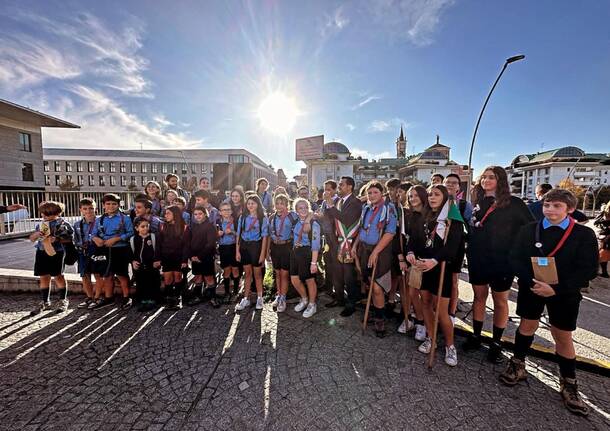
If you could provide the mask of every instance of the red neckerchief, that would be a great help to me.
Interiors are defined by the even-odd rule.
[[[369,229],[377,214],[380,210],[382,205],[380,202],[374,209],[367,225],[365,228],[365,229],[368,234]]]
[[[494,202],[486,212],[483,217],[479,222],[479,226],[482,227],[486,219],[495,211],[496,207],[496,203]]]
[[[258,218],[255,216],[250,215],[248,216],[253,217],[253,219],[250,223],[247,229],[245,230],[249,231],[253,230],[254,227],[258,221]]]
[[[286,212],[282,215],[280,215],[280,222],[279,231],[275,233],[277,237],[281,237],[285,221],[286,218],[288,214],[288,212]]]
[[[233,222],[234,222],[232,215],[227,222],[225,230],[226,235],[231,233],[231,226],[233,226]]]
[[[563,246],[567,239],[570,235],[573,229],[576,222],[575,221],[572,217],[569,217],[570,221],[569,220],[569,225],[562,237],[556,246],[553,250],[548,256],[549,257],[553,257]]]
[[[305,221],[299,219],[300,223],[301,221],[302,226],[297,239],[297,244],[301,244],[302,238],[303,237]]]

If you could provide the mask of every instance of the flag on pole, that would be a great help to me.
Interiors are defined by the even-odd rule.
[[[453,199],[448,199],[441,211],[437,219],[436,234],[442,239],[444,239],[446,232],[447,220],[452,220],[459,221],[465,223],[458,208]]]

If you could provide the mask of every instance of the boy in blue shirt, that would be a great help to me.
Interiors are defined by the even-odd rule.
[[[51,307],[50,296],[50,284],[52,277],[55,281],[59,301],[56,312],[60,313],[68,310],[67,287],[66,281],[63,275],[64,269],[65,249],[64,244],[72,241],[73,233],[72,227],[60,217],[64,210],[64,205],[58,202],[46,201],[39,204],[39,211],[44,221],[37,225],[34,233],[29,237],[31,241],[36,243],[36,254],[34,268],[34,275],[40,277],[40,287],[41,301],[35,309],[29,315],[34,316]]]
[[[131,219],[119,210],[120,198],[115,194],[106,194],[103,198],[104,214],[99,218],[93,240],[97,248],[94,259],[96,260],[96,269],[102,278],[103,282],[105,298],[96,302],[94,308],[98,308],[112,302],[114,286],[114,276],[118,277],[123,297],[121,307],[126,309],[132,306],[132,300],[129,296],[129,271],[130,255],[129,240],[134,234],[133,225]]]
[[[79,207],[81,215],[81,219],[77,220],[73,225],[74,235],[74,243],[78,252],[78,266],[79,274],[82,280],[83,289],[86,295],[85,301],[78,305],[78,308],[87,308],[97,300],[101,296],[102,292],[101,280],[98,273],[95,272],[93,256],[95,249],[95,245],[93,242],[93,236],[95,232],[97,220],[96,213],[96,202],[90,198],[85,198],[80,200]],[[92,278],[93,274],[96,281],[96,286],[93,285]]]

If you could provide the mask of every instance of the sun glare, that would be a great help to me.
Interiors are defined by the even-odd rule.
[[[281,92],[275,92],[267,95],[258,108],[258,117],[262,127],[277,135],[285,135],[293,129],[298,115],[298,110],[295,101]]]

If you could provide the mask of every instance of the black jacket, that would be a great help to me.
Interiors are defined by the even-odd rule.
[[[185,264],[188,260],[188,247],[185,239],[188,234],[189,229],[187,226],[184,231],[177,234],[175,233],[172,225],[166,223],[157,235],[155,260],[158,261],[165,259],[172,261],[179,261]]]
[[[417,258],[432,258],[439,262],[451,262],[455,260],[458,254],[464,235],[464,227],[462,222],[453,220],[452,219],[450,228],[444,232],[448,235],[446,243],[438,235],[434,234],[431,247],[426,247],[426,243],[437,225],[436,221],[426,223],[423,217],[420,216],[412,225],[410,231],[410,236],[407,248],[407,252],[413,252]]]
[[[201,260],[207,257],[214,256],[216,250],[217,238],[217,232],[216,227],[208,220],[206,220],[202,223],[193,222],[189,230],[185,234],[185,244],[187,256],[189,258],[196,256]]]
[[[154,245],[153,246],[152,233],[145,238],[140,237],[142,236],[136,234],[133,238],[133,250],[130,243],[129,250],[132,252],[131,261],[138,261],[145,269],[152,268],[154,263],[156,254],[155,248],[159,246],[156,244],[157,238],[155,237]]]

